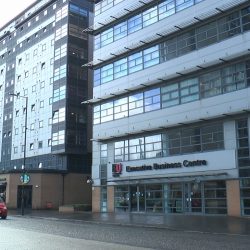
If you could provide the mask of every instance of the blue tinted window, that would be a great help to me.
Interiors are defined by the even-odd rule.
[[[139,53],[136,53],[128,57],[128,61],[129,73],[132,73],[143,69],[143,63],[142,52],[137,52]]]
[[[127,21],[124,22],[115,26],[114,29],[114,40],[117,40],[122,38],[126,36],[127,36]]]
[[[140,14],[138,15],[133,17],[129,19],[128,20],[128,32],[129,34],[141,29],[142,29],[142,15]]]
[[[114,77],[115,79],[123,76],[127,75],[128,72],[127,67],[128,67],[127,62],[127,58],[124,58],[120,60],[115,62],[114,65]]]
[[[101,70],[100,69],[96,69],[95,71],[94,69],[94,86],[96,86],[100,85],[101,79],[100,81],[101,77]]]
[[[113,80],[113,64],[108,64],[110,65],[107,65],[103,67],[102,66],[101,73],[101,83],[105,83],[109,81]]]
[[[83,9],[76,5],[72,4],[71,3],[69,7],[70,11],[71,12],[84,16],[88,16],[88,14],[87,10]]]
[[[113,28],[111,28],[105,31],[101,34],[101,46],[103,46],[109,44],[113,42]]]
[[[143,54],[144,56],[144,68],[146,68],[154,65],[159,64],[159,45],[157,45],[148,49],[145,49]]]
[[[151,8],[148,10],[143,12],[143,26],[145,27],[154,23],[158,21],[158,13],[157,6],[156,6],[152,8]]]

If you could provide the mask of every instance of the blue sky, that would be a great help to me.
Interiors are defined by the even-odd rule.
[[[15,17],[15,16],[21,12],[27,7],[34,2],[36,1],[34,0],[0,0],[1,5],[0,12],[0,28],[4,25],[9,21]]]

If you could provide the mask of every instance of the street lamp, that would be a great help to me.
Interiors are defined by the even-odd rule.
[[[25,122],[24,139],[24,149],[23,160],[22,177],[22,182],[21,199],[21,211],[22,217],[24,214],[24,187],[25,173],[26,155],[26,146],[27,128],[27,117],[28,101],[28,97],[13,93],[9,93],[9,95],[14,96],[18,98],[24,98],[25,100]]]

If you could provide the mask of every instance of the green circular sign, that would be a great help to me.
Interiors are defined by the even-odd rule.
[[[24,184],[30,183],[29,182],[30,180],[30,176],[27,174],[22,174],[20,177],[21,182]]]

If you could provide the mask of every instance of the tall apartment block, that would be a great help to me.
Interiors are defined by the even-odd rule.
[[[21,206],[21,199],[24,198],[24,207],[36,209],[45,208],[56,208],[63,204],[82,203],[91,204],[91,190],[86,181],[91,172],[91,153],[88,135],[91,128],[88,122],[88,107],[81,105],[82,101],[88,99],[92,90],[88,86],[89,73],[87,68],[80,67],[90,60],[88,48],[89,41],[87,35],[81,31],[90,25],[89,19],[93,16],[92,3],[84,0],[40,0],[31,5],[3,27],[0,31],[0,133],[1,137],[0,150],[0,193],[5,196],[7,205],[13,208]],[[27,117],[27,126],[24,124]]]
[[[105,211],[117,213],[141,212],[145,213],[219,214],[242,216],[250,215],[250,52],[250,2],[245,0],[109,0],[103,0],[96,4],[94,23],[87,31],[93,31],[95,41],[93,61],[87,63],[94,68],[93,98],[84,103],[93,105],[93,130],[92,203],[93,211]]]

